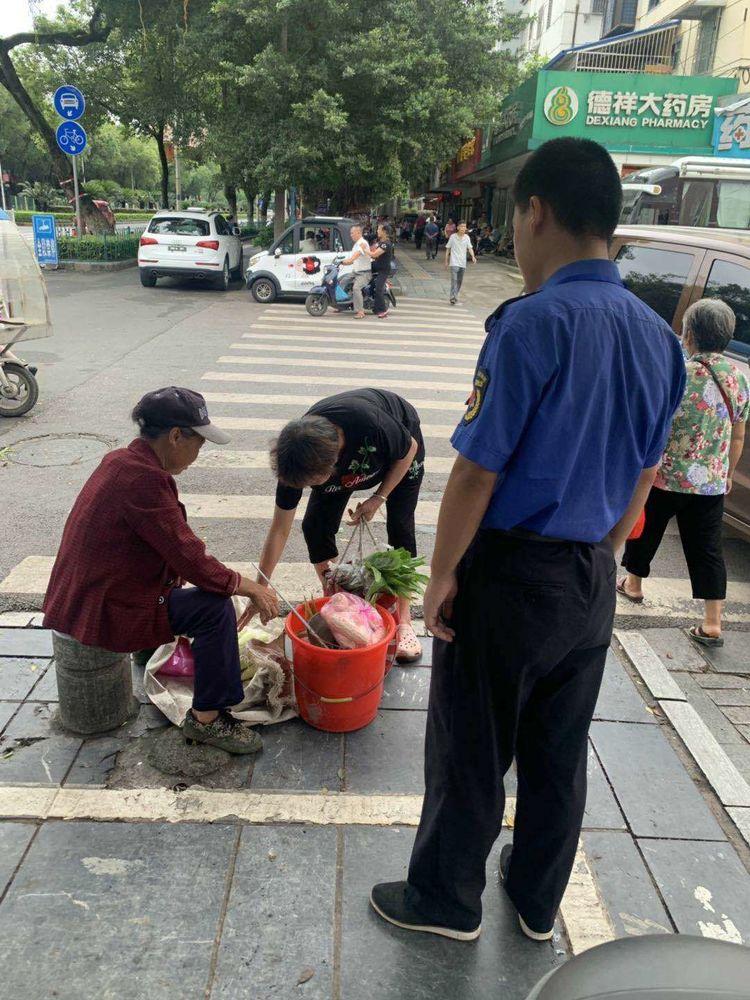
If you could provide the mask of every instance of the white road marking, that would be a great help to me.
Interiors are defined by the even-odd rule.
[[[284,419],[253,417],[239,417],[214,414],[212,416],[217,425],[228,430],[250,430],[278,432],[285,423]],[[444,424],[446,425],[421,424],[422,433],[425,438],[449,439],[455,430],[456,424]]]
[[[341,361],[312,358],[286,358],[260,356],[251,358],[230,356],[220,356],[217,363],[230,364],[283,367],[299,367],[313,370],[324,369],[340,370],[342,366]],[[407,371],[442,374],[456,374],[470,378],[474,371],[474,365],[468,365],[463,367],[389,363],[385,362],[348,361],[344,367],[351,370],[384,371]]]
[[[255,373],[235,371],[216,372],[210,370],[201,376],[202,380],[228,382],[256,382],[268,385],[292,384],[297,385],[327,385],[341,387],[360,387],[367,383],[362,377],[335,376],[325,377],[317,374],[295,375],[276,373]],[[467,379],[462,385],[455,381],[445,382],[422,380],[377,378],[377,387],[404,391],[413,389],[437,392],[444,391],[453,393],[465,400],[471,379]]]
[[[272,394],[204,392],[203,395],[207,402],[238,404],[249,406],[258,405],[265,407],[270,405],[310,407],[321,399],[318,395]],[[410,396],[409,402],[418,410],[437,410],[449,412],[463,412],[466,408],[466,404],[450,401],[416,399]]]
[[[577,955],[588,949],[615,939],[615,933],[613,925],[599,893],[596,881],[587,860],[582,841],[579,842],[570,879],[561,904],[560,911],[571,946],[573,954]]]
[[[342,367],[346,366],[346,359],[352,355],[372,357],[438,359],[476,361],[477,351],[462,352],[457,350],[447,352],[439,352],[428,346],[419,351],[397,349],[393,344],[390,350],[385,349],[353,347],[344,343],[336,347],[311,344],[303,339],[293,343],[258,343],[236,342],[229,345],[229,349],[251,351],[271,351],[278,350],[286,352],[342,355]]]
[[[649,643],[645,635],[635,631],[616,631],[615,635],[628,659],[639,674],[654,698],[681,701],[686,701],[686,696]]]
[[[194,467],[201,468],[221,469],[236,468],[241,469],[270,471],[268,450],[229,450],[222,448],[207,451],[203,450],[199,455]],[[451,457],[432,457],[428,456],[425,461],[425,470],[427,474],[448,474],[452,469],[455,459]],[[4,623],[0,615],[0,627]],[[217,419],[217,423],[223,422]]]
[[[445,341],[449,343],[458,342],[469,342],[479,346],[486,340],[484,335],[464,333],[450,333],[424,330],[402,329],[390,325],[387,329],[378,330],[379,337],[370,342],[381,343],[384,338],[397,338],[401,341],[408,342],[421,340],[429,340],[436,343]],[[294,329],[281,333],[279,326],[266,323],[254,323],[250,329],[254,331],[266,331],[262,336],[266,338],[271,331],[275,335],[273,339],[296,336],[308,339],[323,339],[327,341],[335,341],[334,332],[338,334],[343,342],[351,343],[351,331],[341,330],[338,324],[316,324],[316,329],[331,335],[324,338],[308,338],[307,331]],[[356,342],[368,342],[367,338],[357,337]],[[250,335],[243,333],[243,337]]]
[[[413,300],[397,296],[397,303],[396,310],[391,310],[391,315],[395,314],[400,307],[411,314],[428,316],[433,315],[444,316],[453,320],[467,318],[480,322],[469,309],[460,305],[450,306],[449,302],[444,304],[434,300]],[[283,303],[276,303],[266,309],[262,315],[268,315],[289,314],[307,316],[311,321],[315,321],[318,317],[310,317],[303,304]],[[351,317],[351,313],[348,312],[338,317],[345,321]],[[374,320],[374,316],[367,318]]]
[[[181,501],[185,506],[190,517],[209,519],[251,519],[268,520],[273,516],[275,501],[274,496],[266,495],[208,494],[181,494]],[[436,526],[440,503],[433,501],[420,501],[417,506],[416,521],[419,526]],[[307,496],[303,498],[296,512],[297,519],[303,517],[307,504]],[[381,518],[377,518],[373,523],[376,527]]]
[[[398,317],[393,312],[387,320],[360,321],[349,320],[345,317],[320,318],[284,316],[261,316],[256,322],[261,322],[267,325],[282,327],[306,327],[310,333],[324,326],[345,331],[352,337],[367,333],[394,328],[406,334],[414,330],[454,332],[459,333],[474,333],[481,336],[485,332],[482,324],[473,320],[456,320],[448,322],[438,318],[420,319],[409,317]]]

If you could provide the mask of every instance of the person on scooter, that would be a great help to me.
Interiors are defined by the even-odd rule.
[[[354,277],[352,288],[352,297],[355,319],[361,319],[365,318],[363,291],[372,279],[372,268],[369,245],[363,236],[363,228],[359,225],[353,225],[350,230],[353,247],[351,254],[342,261],[342,265],[353,265]]]
[[[403,547],[416,556],[415,513],[424,473],[424,445],[418,413],[408,401],[389,391],[363,387],[318,401],[305,415],[286,424],[271,447],[271,466],[278,479],[274,516],[261,554],[259,569],[269,579],[283,554],[304,489],[312,488],[302,526],[310,558],[321,581],[337,555],[336,534],[354,491],[375,491],[351,511],[350,525],[369,520],[385,505],[388,543],[397,548]],[[421,647],[412,627],[408,600],[399,600],[398,661],[411,662],[421,657]]]
[[[385,297],[386,283],[391,271],[391,265],[394,255],[394,247],[391,227],[387,224],[380,224],[378,228],[378,239],[370,254],[374,276],[374,308],[378,318],[385,318],[389,315]]]
[[[127,446],[108,453],[83,487],[69,514],[44,601],[44,626],[88,646],[124,653],[157,647],[182,635],[191,637],[195,670],[193,704],[183,724],[184,737],[238,754],[254,753],[263,746],[259,736],[227,711],[244,700],[237,635],[238,624],[231,596],[242,595],[251,599],[241,624],[258,612],[264,624],[279,614],[275,592],[254,582],[207,554],[204,542],[191,531],[173,477],[185,471],[196,460],[205,441],[226,445],[230,436],[210,422],[203,396],[189,389],[171,386],[147,393],[131,413],[140,435]]]

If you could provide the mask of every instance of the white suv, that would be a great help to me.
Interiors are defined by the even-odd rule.
[[[242,277],[242,246],[237,226],[231,228],[222,215],[216,212],[190,208],[183,211],[162,210],[155,214],[140,239],[138,261],[141,284],[145,287],[154,287],[158,278],[164,276],[187,277],[213,281],[221,290],[227,290],[232,279]]]

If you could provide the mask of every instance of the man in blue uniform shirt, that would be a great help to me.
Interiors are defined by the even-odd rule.
[[[401,927],[468,941],[479,936],[486,861],[501,828],[505,799],[502,779],[516,757],[518,784],[513,846],[502,849],[500,878],[519,915],[521,930],[534,940],[549,940],[574,859],[586,800],[587,739],[611,637],[615,603],[615,550],[624,542],[646,500],[686,379],[680,343],[664,320],[624,288],[607,249],[620,213],[621,187],[616,168],[604,148],[588,140],[557,139],[540,146],[521,170],[514,186],[514,241],[527,295],[504,304],[489,318],[467,410],[451,441],[458,453],[441,506],[430,583],[424,599],[425,623],[436,637],[425,750],[426,796],[406,882],[375,885],[370,901],[381,917]]]

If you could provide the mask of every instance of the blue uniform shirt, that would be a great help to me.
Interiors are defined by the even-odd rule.
[[[459,454],[499,476],[482,527],[505,530],[517,527],[550,537],[587,542],[601,542],[623,515],[642,469],[658,464],[685,386],[685,367],[680,342],[668,325],[653,310],[624,288],[615,264],[601,259],[578,261],[559,270],[535,293],[503,304],[486,322],[487,337],[481,352],[466,413],[451,439]]]

